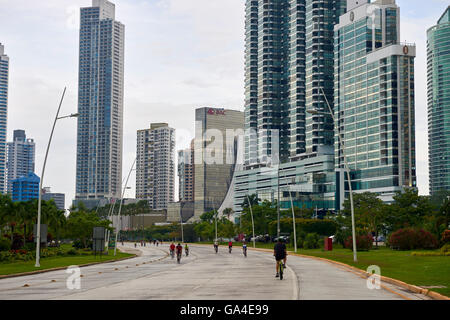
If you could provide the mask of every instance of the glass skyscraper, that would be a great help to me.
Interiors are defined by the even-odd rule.
[[[380,0],[370,3],[366,0],[348,1],[347,13],[340,17],[340,23],[335,26],[335,77],[334,112],[336,119],[335,128],[335,164],[337,169],[344,168],[344,158],[343,151],[339,143],[339,135],[343,136],[346,153],[351,171],[353,190],[377,192],[384,201],[391,201],[394,193],[405,187],[416,187],[416,179],[414,97],[414,70],[415,46],[410,44],[400,44],[400,11],[394,0]]]
[[[105,0],[93,0],[92,7],[81,8],[79,60],[79,93],[78,110],[80,114],[78,121],[77,154],[76,199],[85,201],[90,200],[94,202],[102,199],[119,198],[121,194],[122,171],[123,119],[124,74],[124,25],[115,20],[115,5]]]
[[[12,193],[12,181],[18,178],[26,176],[30,173],[35,173],[35,144],[33,139],[27,139],[26,135],[24,130],[14,130],[13,142],[8,142],[7,177],[7,189],[8,193]]]
[[[327,145],[332,151],[333,139],[333,124],[330,116],[311,117],[306,114],[306,109],[323,109],[325,101],[320,88],[325,91],[329,101],[333,104],[333,28],[341,14],[345,12],[346,0],[246,0],[245,99],[245,163],[247,167],[263,165],[267,162],[266,156],[278,159],[278,150],[281,162],[298,159],[305,154],[319,151],[319,145]],[[278,130],[278,135],[274,135],[274,130]],[[279,148],[275,147],[279,141]]]
[[[6,191],[6,163],[7,159],[6,148],[7,126],[8,97],[9,68],[9,58],[4,52],[4,47],[0,42],[0,192],[5,193]]]
[[[429,29],[427,33],[428,39],[427,47],[428,63],[428,111],[429,159],[430,193],[432,194],[440,190],[450,190],[450,5],[441,17],[436,25]]]

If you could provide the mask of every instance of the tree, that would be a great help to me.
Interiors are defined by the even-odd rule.
[[[67,221],[67,225],[66,229],[67,231],[67,235],[69,238],[79,240],[83,244],[84,248],[88,248],[88,240],[90,240],[92,236],[93,228],[96,227],[104,227],[107,229],[112,231],[113,229],[109,226],[111,222],[106,220],[102,220],[94,213],[89,213],[85,211],[78,210],[78,211],[71,213]]]
[[[234,212],[232,208],[226,208],[225,210],[224,208],[223,215],[225,215],[229,221],[230,217]]]
[[[417,189],[411,188],[407,188],[402,192],[397,192],[393,198],[394,202],[388,207],[387,212],[388,213],[386,218],[388,227],[392,232],[399,229],[411,227],[416,228],[422,227],[424,225],[426,216],[432,214],[433,208],[429,198],[424,196],[419,196]]]
[[[261,200],[262,199],[258,198],[257,194],[252,194],[247,197],[247,195],[244,199],[242,206],[243,210],[245,208],[249,208],[249,199],[250,201],[250,205],[253,206],[258,205]]]

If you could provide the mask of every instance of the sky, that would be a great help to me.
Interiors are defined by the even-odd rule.
[[[150,128],[150,123],[165,122],[177,130],[177,150],[188,147],[190,140],[194,137],[195,109],[201,107],[213,107],[244,110],[244,36],[245,0],[112,0],[116,5],[116,19],[125,25],[125,76],[123,177],[127,175],[134,160],[136,152],[136,130]],[[51,129],[64,86],[68,91],[60,114],[65,115],[77,112],[79,18],[79,8],[91,6],[91,0],[0,0],[0,42],[5,45],[5,52],[10,58],[9,102],[8,111],[8,141],[12,140],[13,130],[24,129],[28,137],[36,141],[36,174],[40,175]],[[448,0],[396,0],[401,9],[401,41],[417,44],[417,56],[415,65],[416,81],[416,145],[418,188],[421,194],[428,194],[428,153],[426,83],[426,30],[435,24],[448,5]],[[76,154],[76,120],[70,118],[58,121],[45,173],[44,186],[52,187],[52,192],[66,193],[66,207],[70,206],[75,194]],[[131,176],[131,189],[127,191],[126,197],[134,198],[135,177]]]

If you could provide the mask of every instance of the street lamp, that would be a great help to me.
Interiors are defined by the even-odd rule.
[[[345,169],[346,169],[348,181],[350,196],[351,211],[352,227],[353,249],[354,262],[357,262],[356,233],[355,230],[354,203],[353,202],[353,193],[351,184],[351,180],[350,171],[345,151],[345,147],[344,145],[343,138],[338,129],[338,139],[343,153]],[[320,88],[325,100],[328,107],[329,112],[332,117],[334,125],[336,124],[336,120],[327,98],[322,88]],[[308,113],[315,115],[328,115],[324,112],[320,112],[316,110],[307,110]]]
[[[293,222],[294,240],[294,248],[296,254],[297,252],[297,243],[296,230],[295,213],[294,207],[293,204],[292,193],[290,189],[289,191],[290,199],[292,212]]]
[[[46,164],[53,135],[55,128],[57,120],[68,118],[75,118],[79,117],[79,113],[72,114],[67,116],[59,117],[59,113],[65,96],[66,88],[64,89],[54,122],[49,140],[44,161],[39,187],[38,208],[37,228],[37,232],[36,239],[37,237],[36,254],[36,258],[35,267],[40,267],[40,257],[41,227],[40,229],[41,223],[41,209],[42,193],[42,189],[45,171]]]
[[[247,197],[249,205],[251,215],[252,223],[253,239],[253,247],[256,248],[255,239],[256,241],[255,236],[255,232],[254,221],[252,209],[252,205],[250,201],[248,194]]]
[[[129,188],[127,187],[130,176],[136,163],[137,159],[136,157],[135,159],[132,166],[130,170],[126,181],[125,186],[123,189],[121,200],[119,208],[118,216],[119,220],[121,216],[121,212],[125,191]],[[114,255],[115,257],[116,255],[117,246],[118,234],[119,230],[116,230],[115,242]]]

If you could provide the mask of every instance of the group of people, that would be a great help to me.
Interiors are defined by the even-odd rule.
[[[183,252],[183,246],[179,243],[175,247],[175,245],[173,242],[170,246],[170,254],[173,258],[175,254],[176,253],[178,260],[180,260]],[[189,254],[189,248],[187,243],[186,243],[184,248],[186,256],[190,255]]]
[[[287,251],[285,241],[283,238],[278,238],[277,242],[274,247],[274,255],[276,262],[276,278],[280,277],[279,270],[279,265],[281,261],[283,262],[283,266],[285,267],[287,259]],[[245,241],[244,240],[242,247],[244,256],[246,257],[247,255],[247,245]],[[214,248],[216,253],[218,253],[218,249],[219,245],[217,241],[217,239],[214,243]],[[229,249],[229,253],[231,254],[233,243],[232,241],[229,241],[228,245]]]

